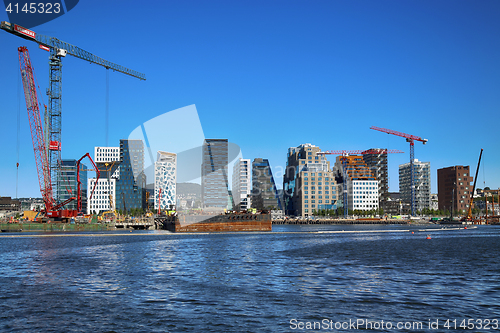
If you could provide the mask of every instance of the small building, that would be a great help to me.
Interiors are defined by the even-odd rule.
[[[0,211],[7,212],[9,212],[20,211],[21,205],[19,200],[17,199],[13,199],[10,197],[0,197]]]

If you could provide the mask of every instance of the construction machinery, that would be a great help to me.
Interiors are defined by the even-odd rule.
[[[99,172],[93,161],[88,153],[78,160],[77,165],[77,197],[71,197],[63,202],[57,203],[54,198],[51,183],[51,175],[49,163],[47,156],[47,142],[46,144],[40,113],[40,106],[36,86],[34,70],[31,63],[28,49],[24,46],[18,48],[20,67],[29,121],[37,171],[40,189],[45,206],[45,215],[50,218],[65,220],[69,218],[77,216],[81,210],[80,167],[80,163],[83,158],[88,157],[94,166],[99,178]],[[62,209],[65,205],[77,199],[77,210],[66,210]],[[91,197],[95,189],[95,185],[91,195]],[[52,149],[50,144],[48,149]]]
[[[474,179],[473,188],[471,192],[470,193],[470,199],[468,211],[466,219],[469,221],[472,220],[472,212],[473,198],[475,191],[476,183],[479,169],[482,155],[483,151],[483,149],[481,149],[480,153],[477,167]]]
[[[367,150],[330,150],[322,152],[318,152],[318,154],[325,155],[342,155],[341,159],[342,165],[342,171],[343,193],[343,210],[344,218],[347,218],[348,212],[348,207],[347,184],[347,179],[348,177],[346,163],[347,165],[348,156],[353,155],[376,154],[402,153],[404,152],[398,150],[378,149],[371,149]]]
[[[144,74],[138,72],[108,61],[78,47],[62,41],[56,38],[36,33],[19,25],[3,21],[0,24],[0,28],[19,37],[36,42],[39,46],[39,48],[50,52],[49,61],[49,80],[50,88],[48,89],[49,101],[48,115],[49,121],[49,126],[45,129],[48,134],[49,138],[47,142],[48,146],[48,162],[49,168],[45,172],[50,172],[51,177],[46,179],[50,181],[51,190],[46,194],[53,198],[55,205],[59,200],[61,176],[61,134],[62,94],[62,64],[61,59],[67,55],[70,55],[92,63],[100,65],[104,67],[142,80],[146,79]],[[48,185],[43,184],[44,191],[48,191]]]
[[[495,207],[495,199],[494,194],[496,191],[497,197],[497,206],[499,206],[500,204],[500,189],[496,189],[498,190],[483,190],[485,201],[485,214],[484,219],[486,224],[496,224],[500,223],[500,215],[495,215],[496,212]],[[492,215],[488,216],[488,208],[489,204],[488,199],[488,194],[491,194],[491,211]]]
[[[406,138],[406,141],[410,143],[410,175],[411,181],[410,179],[411,201],[411,215],[414,216],[416,215],[415,189],[414,170],[414,141],[421,141],[424,145],[429,141],[420,137],[400,132],[388,129],[373,126],[369,128],[386,133]]]

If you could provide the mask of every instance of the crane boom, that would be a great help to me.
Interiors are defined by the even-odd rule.
[[[60,40],[54,37],[44,35],[36,33],[33,31],[5,21],[1,21],[0,28],[15,35],[35,42],[47,48],[51,49],[60,50],[59,54],[63,56],[67,54],[113,70],[125,74],[135,77],[141,80],[146,80],[145,74],[129,69],[125,67],[106,60],[95,55],[78,47]]]
[[[21,74],[24,90],[27,109],[31,133],[40,189],[45,205],[46,212],[51,210],[54,205],[51,183],[51,178],[47,156],[46,145],[41,119],[33,69],[30,60],[28,49],[25,47],[19,47],[18,50]]]
[[[329,155],[354,155],[373,154],[379,154],[400,153],[404,153],[403,151],[397,150],[389,150],[385,149],[380,151],[379,151],[371,149],[367,150],[328,150],[323,152],[319,152],[316,154]]]
[[[474,179],[473,188],[470,194],[470,199],[467,217],[468,220],[472,219],[472,212],[473,198],[475,190],[477,178],[481,160],[483,149],[481,149],[475,175]],[[487,206],[486,209],[487,211]]]
[[[369,128],[372,129],[377,130],[379,131],[398,136],[406,138],[409,142],[412,142],[408,140],[414,140],[423,142],[424,144],[429,140],[425,139],[421,138],[421,137],[408,134],[392,130],[383,128],[375,127],[377,126],[373,126]]]

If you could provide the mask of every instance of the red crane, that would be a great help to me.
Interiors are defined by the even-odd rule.
[[[37,171],[40,189],[45,205],[46,211],[50,211],[55,205],[52,191],[50,170],[49,166],[45,140],[42,125],[36,88],[34,72],[30,60],[28,49],[24,46],[18,48],[20,67],[22,78],[29,121]]]
[[[51,182],[51,175],[47,152],[47,144],[45,141],[39,107],[39,103],[36,88],[34,71],[30,61],[29,53],[27,48],[23,46],[18,48],[20,67],[27,109],[30,127],[40,189],[45,206],[45,212],[47,217],[64,219],[75,216],[81,211],[80,170],[80,163],[83,158],[88,156],[96,171],[97,179],[99,178],[99,171],[88,153],[78,160],[77,165],[77,197],[72,197],[58,204],[54,200]],[[61,210],[63,206],[76,199],[78,210]],[[59,149],[50,145],[48,150]],[[89,198],[91,198],[96,186],[96,182]]]
[[[410,143],[410,174],[411,182],[410,180],[411,196],[411,216],[415,216],[416,211],[415,206],[415,195],[414,172],[414,141],[419,141],[426,145],[428,140],[420,137],[388,129],[373,126],[369,128],[372,129],[377,130],[385,133],[394,135],[406,138],[406,141]]]
[[[342,161],[343,169],[342,181],[343,179],[343,205],[344,217],[347,217],[348,211],[348,198],[346,189],[347,185],[346,180],[347,182],[346,161],[346,156],[351,155],[376,154],[401,153],[405,153],[399,150],[377,149],[371,149],[367,150],[331,150],[323,152],[319,152],[316,154],[329,155],[343,155]]]
[[[400,153],[404,153],[403,151],[397,150],[390,150],[384,149],[380,150],[374,149],[371,149],[367,150],[331,150],[323,152],[318,152],[318,154],[323,154],[342,155],[346,155],[344,154],[351,155],[374,154],[379,154]]]

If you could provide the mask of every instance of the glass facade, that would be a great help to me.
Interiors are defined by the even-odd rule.
[[[202,197],[203,207],[214,207],[226,209],[228,206],[228,153],[228,139],[206,139],[204,142],[202,152],[202,175],[201,180],[202,184]]]
[[[120,156],[119,179],[116,183],[116,209],[129,212],[132,209],[144,209],[146,205],[146,197],[145,193],[146,183],[146,176],[144,172],[144,144],[142,140],[120,140]]]
[[[267,159],[257,158],[252,161],[252,207],[258,209],[283,209],[275,183],[270,165]]]

